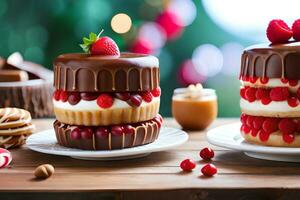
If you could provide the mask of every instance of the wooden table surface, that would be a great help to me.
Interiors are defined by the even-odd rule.
[[[55,194],[55,199],[79,199],[89,197],[89,199],[98,199],[102,197],[106,199],[170,199],[174,197],[178,199],[228,199],[261,199],[288,199],[300,195],[300,164],[268,161],[251,158],[246,156],[242,152],[233,151],[209,145],[205,139],[205,131],[189,132],[189,141],[183,145],[175,149],[164,152],[158,152],[144,158],[119,161],[90,161],[78,160],[67,157],[50,155],[34,152],[24,147],[12,150],[13,160],[10,168],[0,169],[0,191],[4,195],[1,199],[10,198],[21,199],[26,196],[38,199],[51,199]],[[199,150],[206,146],[213,147],[216,155],[212,162],[218,167],[218,174],[210,178],[200,176],[200,168],[205,164],[198,156]],[[55,168],[55,174],[47,180],[39,181],[34,179],[33,171],[39,164],[51,163]],[[183,173],[179,167],[180,162],[188,157],[196,160],[198,164],[196,169],[190,173]],[[38,130],[44,130],[52,127],[53,119],[45,119],[41,120],[33,120]],[[237,121],[239,119],[217,119],[210,128]],[[165,119],[165,126],[179,127],[173,119]]]

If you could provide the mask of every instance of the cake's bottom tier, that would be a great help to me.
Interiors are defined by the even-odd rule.
[[[247,115],[243,113],[241,116],[241,120],[242,124],[241,129],[241,133],[245,140],[249,142],[267,146],[290,147],[300,147],[300,118],[276,118],[266,117]]]
[[[60,122],[56,120],[54,123],[54,127],[56,135],[57,140],[60,145],[71,148],[75,148],[87,150],[108,150],[128,148],[143,145],[154,142],[157,138],[159,134],[160,129],[162,122],[162,118],[159,114],[156,117],[148,121],[131,124],[116,125],[110,126],[77,126],[65,124]]]

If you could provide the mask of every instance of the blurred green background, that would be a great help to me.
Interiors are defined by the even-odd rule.
[[[139,35],[139,31],[146,23],[157,21],[157,17],[171,8],[184,19],[185,24],[179,27],[180,33],[172,39],[165,38],[158,47],[149,51],[159,57],[161,72],[161,87],[163,91],[161,109],[162,116],[171,116],[170,106],[173,89],[187,85],[188,83],[201,81],[205,87],[215,88],[218,96],[220,117],[231,117],[239,115],[239,85],[238,76],[240,57],[243,48],[255,41],[224,29],[226,25],[222,26],[210,15],[219,13],[206,1],[179,0],[175,3],[171,0],[67,0],[0,0],[0,55],[6,57],[16,51],[20,52],[25,59],[40,63],[52,70],[52,61],[57,55],[68,52],[81,52],[79,45],[83,36],[87,36],[91,32],[98,32],[104,28],[104,34],[113,38],[117,43],[122,52],[131,50],[133,44]],[[132,19],[132,25],[129,31],[123,34],[119,34],[112,29],[111,22],[112,17],[119,13],[125,13]],[[181,69],[184,62],[191,59],[196,62],[186,68],[196,77],[190,79],[187,74],[180,75]],[[153,30],[146,30],[150,36]],[[234,12],[235,8],[231,8],[228,12]],[[153,33],[153,39],[158,40]],[[185,76],[183,80],[177,77]],[[195,52],[198,46],[200,51]],[[197,73],[192,73],[195,68]]]

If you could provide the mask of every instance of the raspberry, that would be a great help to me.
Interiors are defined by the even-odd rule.
[[[269,93],[270,91],[268,89],[258,88],[256,92],[256,99],[261,100],[263,98],[268,98],[269,97]]]
[[[265,130],[260,130],[258,134],[259,134],[259,137],[262,142],[264,142],[268,140],[269,139],[270,133],[263,131]]]
[[[289,80],[285,78],[281,78],[281,82],[285,84],[289,82]]]
[[[256,117],[252,116],[249,115],[246,122],[246,125],[252,128],[253,126],[253,122],[255,118]]]
[[[284,134],[283,133],[282,138],[285,142],[289,144],[293,142],[295,138],[295,135],[293,134]]]
[[[249,81],[251,81],[249,82],[254,84],[258,79],[257,77],[250,77]]]
[[[300,19],[299,19],[295,20],[295,21],[292,26],[293,36],[293,38],[297,41],[299,41],[300,39]]]
[[[256,137],[259,131],[258,129],[252,129],[251,134],[253,137]]]
[[[289,119],[285,118],[287,119],[281,119],[279,123],[279,127],[280,131],[284,134],[291,134],[295,132],[297,127],[297,124],[292,121],[294,120]]]
[[[264,84],[268,83],[269,79],[268,77],[262,77],[261,79],[260,77],[260,81],[263,85]]]
[[[240,117],[240,119],[242,123],[242,124],[246,124],[248,116],[244,113],[242,113]]]
[[[205,176],[212,176],[216,174],[217,172],[217,167],[216,169],[215,165],[211,164],[206,164],[201,170],[202,174]]]
[[[72,105],[76,105],[81,99],[80,94],[77,92],[71,92],[68,97],[68,102]]]
[[[183,160],[180,164],[180,168],[184,171],[192,171],[196,166],[196,164],[194,160],[190,159],[187,159]]]
[[[203,148],[200,152],[199,154],[202,159],[205,160],[211,160],[214,156],[214,152],[211,148],[205,147],[207,148]]]
[[[298,84],[298,80],[289,80],[289,85],[292,86],[296,86]]]
[[[159,87],[156,88],[151,91],[151,92],[154,97],[159,97],[161,94],[161,88]]]
[[[245,98],[245,94],[246,88],[241,88],[240,91],[240,95],[244,100]]]
[[[290,97],[288,100],[288,105],[291,107],[297,107],[299,105],[299,101],[297,97]]]
[[[97,101],[98,106],[102,108],[110,108],[113,104],[114,100],[113,97],[108,94],[102,94],[98,96]]]
[[[144,101],[149,103],[150,102],[152,101],[153,97],[151,93],[152,92],[147,91],[142,93],[141,92],[141,96]]]
[[[272,100],[268,97],[264,97],[261,99],[261,103],[264,105],[269,105],[267,104],[271,103]]]
[[[270,20],[266,33],[268,38],[270,42],[275,43],[284,43],[288,41],[293,35],[293,33],[292,31],[284,21],[279,19],[275,19],[271,21]]]
[[[57,101],[59,101],[60,100],[60,96],[61,90],[55,90],[53,94],[53,98]]]
[[[262,126],[264,131],[268,133],[270,133],[274,132],[278,130],[278,120],[275,118],[266,118],[268,119],[264,119],[266,120],[264,121]]]
[[[274,87],[276,88],[272,88],[270,92],[270,96],[271,100],[276,101],[282,101],[287,100],[287,99],[289,96],[289,91],[287,87]]]
[[[256,89],[254,88],[247,88],[245,94],[246,99],[250,102],[254,102],[256,99],[255,95],[256,93]]]
[[[62,90],[60,93],[60,99],[62,102],[66,102],[68,99],[68,92]]]
[[[264,118],[262,117],[255,117],[255,119],[253,121],[253,127],[256,129],[260,129],[262,127],[264,120]]]
[[[242,125],[241,127],[241,131],[245,133],[246,134],[248,134],[251,130],[251,128],[246,125]]]

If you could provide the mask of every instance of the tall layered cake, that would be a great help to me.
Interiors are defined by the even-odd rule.
[[[66,54],[58,56],[54,62],[54,81],[55,91],[53,96],[54,110],[57,119],[54,124],[57,139],[59,144],[63,146],[74,148],[94,150],[106,150],[126,148],[147,144],[155,141],[158,136],[162,121],[162,117],[158,114],[160,102],[159,71],[159,63],[157,58],[153,56],[147,55],[128,53],[122,53],[118,56],[97,55],[93,55],[86,53],[80,54]]]
[[[241,119],[242,123],[241,132],[243,136],[247,141],[263,145],[295,147],[300,147],[300,108],[299,104],[300,94],[300,67],[300,42],[288,42],[284,44],[264,44],[252,46],[246,49],[242,55],[240,78],[242,85],[240,92],[241,99],[240,104],[242,112]]]

